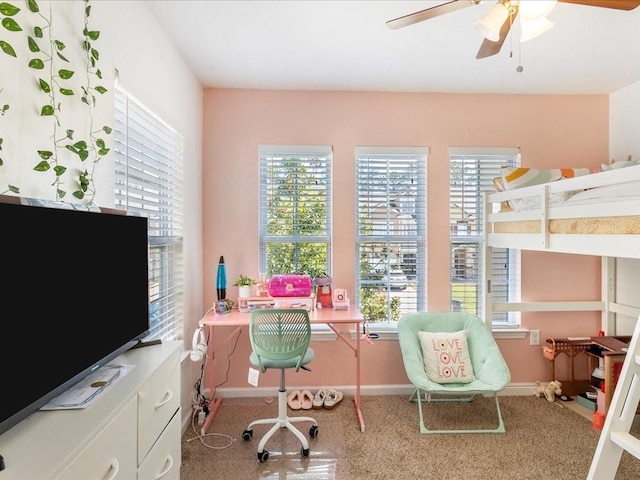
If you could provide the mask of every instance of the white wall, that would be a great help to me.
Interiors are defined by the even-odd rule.
[[[142,1],[93,0],[89,28],[102,32],[95,44],[100,53],[99,64],[109,93],[97,98],[99,125],[113,125],[113,82],[117,68],[121,85],[184,136],[184,256],[185,260],[184,299],[186,349],[191,349],[191,335],[203,313],[202,278],[202,88]],[[44,100],[34,81],[33,72],[21,67],[31,57],[26,47],[25,34],[21,32],[6,33],[3,28],[0,38],[11,41],[18,52],[18,59],[0,53],[0,105],[10,104],[10,109],[0,119],[0,137],[4,139],[3,148],[0,152],[4,165],[0,167],[0,192],[4,192],[7,184],[19,185],[23,196],[53,199],[56,192],[50,187],[52,176],[31,170],[38,160],[36,151],[39,146],[50,144],[51,128],[50,119],[39,118],[38,111]],[[55,37],[63,39],[67,46],[65,53],[77,50],[78,40],[68,32],[82,31],[84,1],[39,1],[40,11],[47,15],[51,12]],[[102,206],[113,206],[113,161],[110,155],[100,161],[96,175],[97,203]],[[188,361],[183,366],[183,412],[188,413],[196,366]],[[67,109],[75,129],[87,123],[83,116],[86,109],[80,106]],[[30,17],[25,2],[12,2],[23,9],[15,18],[19,23]]]
[[[610,159],[625,160],[630,154],[633,159],[640,159],[640,81],[610,95],[610,110],[609,141]]]
[[[630,154],[633,159],[640,159],[640,81],[633,84],[610,95],[610,108],[609,143],[610,159],[625,160]],[[616,294],[616,300],[621,303],[631,305],[638,305],[638,291],[640,291],[640,260],[622,259],[618,263],[616,274],[618,288]],[[636,319],[617,315],[617,332],[632,335]]]

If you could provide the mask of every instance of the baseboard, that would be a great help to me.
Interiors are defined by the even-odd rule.
[[[220,398],[251,398],[274,397],[278,394],[273,386],[268,387],[219,388],[215,395]],[[362,396],[387,395],[410,395],[416,387],[410,384],[399,384],[397,385],[369,385],[361,387],[360,392]],[[535,383],[512,383],[499,393],[500,396],[514,396],[533,395],[536,385]],[[332,386],[346,395],[352,396],[355,395],[356,389],[355,385]],[[314,392],[323,387],[296,386],[298,387],[290,387],[289,390],[309,390]]]

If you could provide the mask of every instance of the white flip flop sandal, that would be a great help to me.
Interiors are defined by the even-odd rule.
[[[323,389],[322,389],[317,392],[313,398],[312,403],[312,408],[316,409],[320,409],[323,408],[326,395],[327,395],[327,390]]]
[[[331,388],[326,395],[324,402],[324,409],[333,409],[342,401],[344,396],[342,392],[332,389]]]

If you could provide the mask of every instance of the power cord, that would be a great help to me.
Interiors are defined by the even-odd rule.
[[[193,410],[191,426],[196,436],[186,440],[188,442],[199,440],[202,445],[210,449],[216,450],[229,448],[236,440],[230,436],[225,434],[215,433],[198,434],[195,423],[196,416],[198,413],[196,409]],[[219,437],[224,438],[228,440],[227,444],[221,446],[211,445],[205,442],[205,437]]]

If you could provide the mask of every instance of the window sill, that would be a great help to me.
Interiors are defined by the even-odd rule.
[[[529,331],[528,329],[516,328],[510,328],[506,329],[502,328],[494,328],[492,332],[495,339],[525,339]],[[374,341],[384,340],[382,341],[397,340],[398,338],[397,330],[386,329],[376,330],[370,329],[370,333],[375,334],[378,336]],[[356,330],[350,330],[351,339],[355,341]],[[329,341],[329,338],[325,339]]]

